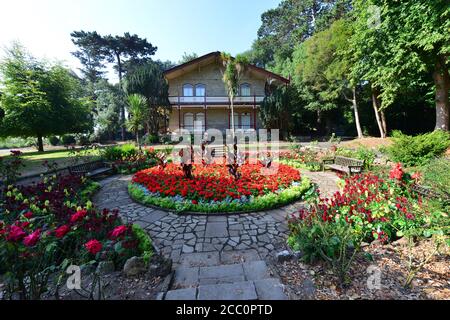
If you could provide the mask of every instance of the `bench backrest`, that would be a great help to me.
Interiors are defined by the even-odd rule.
[[[100,160],[96,160],[98,161],[86,162],[88,163],[83,163],[76,165],[70,167],[70,171],[79,172],[87,172],[100,168],[104,166],[103,162]]]
[[[340,156],[336,156],[335,159],[335,164],[345,166],[363,166],[364,162],[363,160],[362,160],[351,158]]]

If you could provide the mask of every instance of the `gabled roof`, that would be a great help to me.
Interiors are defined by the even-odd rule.
[[[221,52],[217,51],[216,52],[212,52],[192,60],[169,69],[164,72],[164,75],[168,80],[176,78],[181,75],[187,72],[193,71],[199,66],[205,66],[217,61],[221,56]],[[248,64],[247,66],[250,71],[263,75],[267,78],[272,78],[286,84],[289,84],[290,80],[283,77],[279,75],[269,71],[263,68],[258,67],[252,64]]]

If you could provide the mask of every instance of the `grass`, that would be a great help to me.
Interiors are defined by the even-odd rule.
[[[73,152],[69,151],[64,151],[58,150],[56,151],[52,151],[36,152],[26,153],[22,156],[23,162],[25,166],[21,169],[22,176],[27,176],[42,173],[46,171],[46,168],[42,165],[45,160],[51,163],[55,162],[58,166],[58,168],[61,168],[69,166],[74,163],[75,158]],[[99,158],[99,150],[88,150],[78,154],[80,161],[88,162]]]

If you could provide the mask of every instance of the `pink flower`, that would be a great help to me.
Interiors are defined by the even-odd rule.
[[[128,227],[123,225],[116,227],[111,233],[111,238],[114,239],[115,239],[123,235],[128,229]]]
[[[87,210],[80,210],[71,216],[70,221],[72,223],[74,223],[83,220],[83,219],[87,214]]]
[[[10,227],[9,232],[6,239],[9,241],[15,242],[20,241],[26,236],[26,234],[21,227],[19,227],[14,225]]]
[[[38,241],[40,237],[40,234],[41,232],[39,228],[32,233],[24,238],[23,242],[25,246],[31,247],[35,245]]]
[[[70,230],[70,227],[66,225],[64,225],[58,228],[53,232],[55,232],[55,236],[59,239],[63,238]]]
[[[414,173],[413,173],[411,177],[413,177],[411,178],[417,181],[418,179],[419,181],[422,175],[420,172],[416,172]]]
[[[98,240],[94,239],[93,239],[84,244],[84,246],[88,252],[94,255],[95,255],[99,252],[100,252],[103,246],[102,245]]]

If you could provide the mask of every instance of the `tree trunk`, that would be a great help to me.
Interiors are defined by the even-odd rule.
[[[38,135],[37,138],[37,148],[39,152],[43,152],[44,151],[43,142],[43,137],[40,135]]]
[[[381,117],[381,121],[385,137],[387,136],[387,124],[384,110],[381,110],[380,113]]]
[[[379,93],[377,89],[376,88],[372,88],[372,103],[375,114],[376,119],[378,127],[380,132],[380,136],[381,138],[385,138],[386,137],[381,120],[379,111],[380,103],[378,97]]]
[[[353,90],[353,96],[352,103],[354,112],[356,129],[357,129],[358,138],[361,139],[363,138],[363,135],[360,123],[358,107],[357,100],[356,91],[356,87],[354,87]]]
[[[125,113],[124,98],[121,102],[120,107],[120,116],[121,136],[121,140],[125,142],[125,136],[126,132],[125,127]],[[116,57],[118,66],[119,84],[121,90],[123,95],[124,95],[124,90],[122,84],[122,77],[123,79],[122,70],[122,65],[119,53],[116,53]]]
[[[433,76],[436,89],[435,102],[436,100],[436,123],[435,130],[442,130],[449,131],[449,124],[450,104],[449,100],[450,78],[448,70],[445,63],[445,57],[441,55],[438,56]]]
[[[235,135],[235,131],[234,114],[234,106],[233,102],[234,98],[235,97],[231,96],[230,99],[231,116],[231,122],[232,134],[233,142],[234,144]]]
[[[141,146],[139,136],[139,130],[136,130],[136,142],[138,146],[139,150],[141,150]]]

